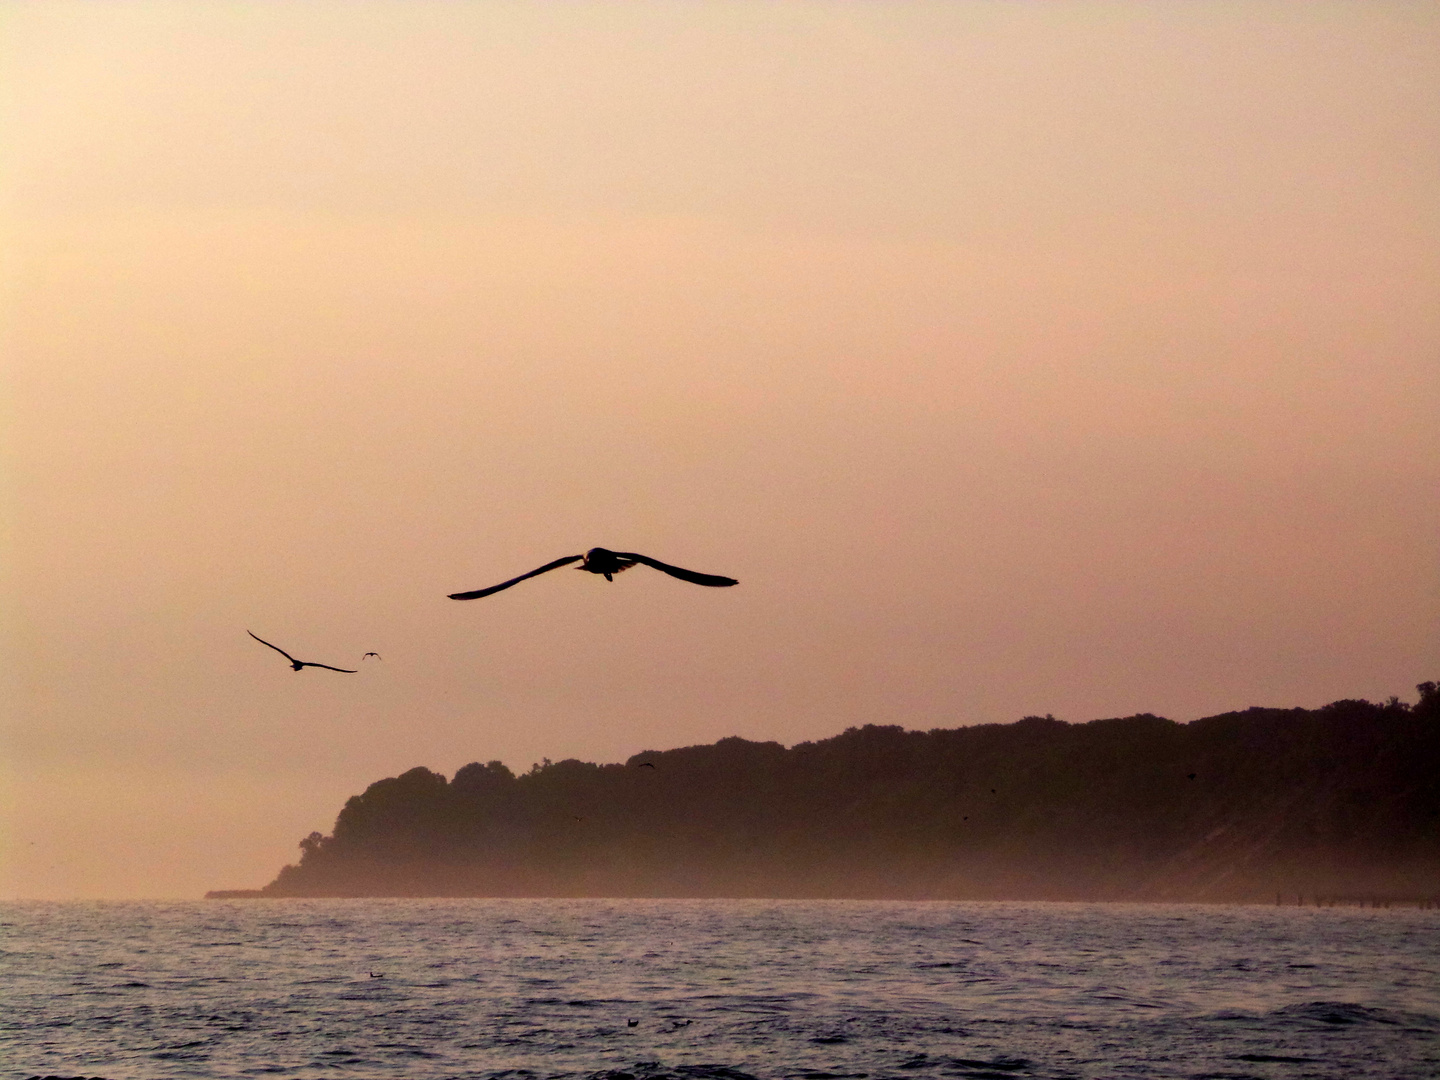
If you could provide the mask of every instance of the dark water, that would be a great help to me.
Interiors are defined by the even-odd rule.
[[[299,901],[0,905],[3,932],[0,1076],[205,1077],[617,1077],[992,1078],[1432,1078],[1440,1076],[1440,911],[1113,905],[713,901]]]

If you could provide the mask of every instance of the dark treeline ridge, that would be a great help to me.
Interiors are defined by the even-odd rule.
[[[871,725],[791,748],[730,737],[711,745],[642,753],[621,765],[549,760],[518,777],[498,761],[466,765],[450,780],[423,767],[375,783],[344,805],[330,837],[314,833],[301,843],[302,859],[253,896],[499,896],[770,897],[1273,901],[1276,895],[1440,895],[1440,686],[1425,682],[1417,705],[1343,700],[1315,710],[1254,708],[1181,724],[1148,714],[1076,724],[1031,716],[1017,722],[923,732]]]

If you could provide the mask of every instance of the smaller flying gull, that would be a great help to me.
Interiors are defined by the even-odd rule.
[[[506,589],[529,578],[575,562],[582,562],[578,569],[605,576],[607,581],[613,581],[613,576],[637,564],[643,564],[690,583],[712,587],[726,587],[738,584],[736,579],[718,575],[704,574],[671,565],[641,554],[630,552],[616,552],[596,546],[584,554],[564,557],[495,586],[468,592],[449,594],[451,599],[466,600],[484,597]]]
[[[637,768],[648,768],[655,769],[656,767],[653,763],[649,762],[642,762],[637,764]]]
[[[247,630],[247,634],[262,644],[280,653],[289,661],[293,669],[298,672],[307,667],[316,667],[343,673],[356,673],[355,669],[343,669],[319,663],[298,661],[282,649],[260,638]]]
[[[362,657],[362,661],[363,661],[372,657],[378,660],[384,659],[376,652],[371,651],[366,653]]]

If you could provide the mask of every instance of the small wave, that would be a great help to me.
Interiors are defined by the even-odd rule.
[[[383,1043],[377,1043],[375,1048],[390,1051],[392,1056],[401,1057],[414,1057],[424,1059],[438,1058],[442,1055],[411,1044]]]
[[[1278,1019],[1339,1025],[1366,1024],[1397,1025],[1401,1023],[1401,1019],[1388,1011],[1347,1002],[1328,1002],[1319,1001],[1286,1006],[1274,1011],[1270,1014]]]
[[[1238,1010],[1223,1010],[1202,1018],[1212,1022],[1237,1022],[1245,1024],[1267,1026],[1272,1023],[1311,1029],[1352,1027],[1395,1028],[1410,1031],[1440,1031],[1440,1018],[1424,1013],[1366,1006],[1351,1002],[1314,1001],[1288,1005],[1263,1013],[1255,1013]]]
[[[628,1069],[614,1069],[590,1074],[589,1080],[758,1080],[754,1076],[726,1065],[714,1064],[682,1065],[666,1068],[656,1063],[640,1063]]]
[[[966,1080],[1010,1080],[1015,1073],[1029,1069],[1032,1063],[1024,1058],[999,1057],[991,1060],[933,1056],[923,1053],[912,1056],[896,1067],[907,1070],[938,1067],[958,1073]]]

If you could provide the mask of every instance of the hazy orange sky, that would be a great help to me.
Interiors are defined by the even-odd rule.
[[[1435,3],[398,3],[0,3],[3,127],[5,845],[0,897],[197,896],[207,888],[260,886],[367,783],[420,764],[448,773],[473,760],[601,759],[736,736],[794,744],[869,722],[944,728],[1047,712],[1072,721],[1150,711],[1182,720],[1254,704],[1315,706],[1338,698],[1403,696],[1440,673],[1440,13]],[[641,568],[611,583],[563,570],[471,604],[445,599],[599,544],[741,579],[737,589],[703,590]],[[379,651],[358,675],[291,671],[246,628],[305,658],[346,666]]]

